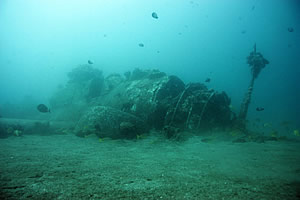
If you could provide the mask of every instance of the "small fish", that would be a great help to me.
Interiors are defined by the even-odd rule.
[[[241,33],[242,34],[246,34],[247,31],[246,30],[242,30]]]
[[[257,106],[256,111],[263,111],[265,109],[262,107],[258,107]]]
[[[299,130],[297,129],[293,131],[293,134],[296,136],[300,136]]]
[[[43,104],[39,104],[37,107],[38,111],[44,113],[45,113],[49,112],[50,114],[50,108],[49,110],[47,106]]]
[[[88,60],[88,64],[92,64],[94,63],[90,60]]]
[[[294,32],[294,28],[292,27],[288,27],[287,31],[288,29],[288,32]]]
[[[210,78],[206,78],[205,82],[209,83],[211,80]]]
[[[154,19],[158,19],[158,16],[156,12],[152,12],[152,16]]]
[[[144,44],[143,43],[139,43],[138,46],[140,47],[144,47]]]

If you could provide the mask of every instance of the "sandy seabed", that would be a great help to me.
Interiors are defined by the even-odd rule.
[[[125,199],[273,199],[300,199],[300,144],[295,142],[241,143],[233,143],[229,141],[202,142],[198,135],[183,142],[169,141],[156,136],[150,136],[136,141],[116,140],[105,139],[100,141],[95,137],[81,138],[69,134],[64,135],[38,136],[30,135],[0,139],[0,199]]]

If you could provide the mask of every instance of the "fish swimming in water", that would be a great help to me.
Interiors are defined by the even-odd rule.
[[[257,106],[256,111],[263,111],[265,109],[262,107],[258,107]]]
[[[208,78],[204,81],[208,83],[212,80],[209,78]]]
[[[139,43],[138,46],[140,47],[144,47],[144,44],[143,43]]]
[[[287,31],[288,29],[288,32],[294,32],[294,28],[292,27],[288,27]]]
[[[243,30],[242,29],[241,34],[244,34],[248,31],[244,30]]]
[[[92,64],[94,63],[90,60],[88,60],[88,64]]]
[[[154,19],[158,19],[158,16],[156,12],[154,12],[153,11],[152,16]]]
[[[44,113],[45,113],[49,112],[50,114],[50,110],[46,105],[42,104],[39,104],[37,107],[38,111]]]

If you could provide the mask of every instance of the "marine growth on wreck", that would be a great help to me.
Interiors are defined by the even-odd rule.
[[[225,128],[231,125],[233,115],[230,108],[230,99],[225,92],[218,92],[212,89],[208,89],[203,83],[190,83],[186,84],[178,77],[166,74],[158,70],[146,70],[136,69],[131,72],[127,72],[123,75],[117,74],[112,74],[104,77],[100,71],[89,65],[84,65],[76,68],[69,73],[69,81],[64,88],[61,88],[51,99],[51,107],[56,110],[56,119],[71,120],[79,120],[74,131],[76,135],[81,136],[94,133],[100,137],[125,138],[132,138],[151,129],[162,130],[172,127],[182,131],[185,130],[206,130],[215,127]],[[73,115],[67,116],[65,111],[70,107],[70,112],[76,111],[76,116]],[[124,125],[130,130],[126,135]]]

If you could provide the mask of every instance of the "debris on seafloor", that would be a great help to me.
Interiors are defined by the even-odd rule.
[[[69,78],[68,84],[62,89],[57,92],[50,100],[51,108],[55,110],[55,118],[62,120],[76,120],[78,122],[73,132],[80,137],[84,137],[92,133],[100,138],[107,137],[114,139],[135,139],[152,128],[162,131],[167,138],[174,139],[184,139],[186,134],[177,133],[181,130],[193,130],[197,129],[206,130],[212,127],[224,127],[231,126],[233,115],[229,107],[230,103],[230,99],[225,92],[219,92],[208,89],[203,83],[192,83],[186,84],[178,77],[166,74],[158,70],[147,70],[135,69],[132,71],[127,71],[123,76],[119,74],[111,74],[104,78],[100,71],[90,65],[84,65],[74,69],[68,74]],[[79,105],[74,110],[74,106],[70,107],[70,115],[65,112],[67,102],[73,102],[78,101],[87,102],[87,105]],[[102,88],[99,93],[91,92],[95,86],[99,87],[99,84]],[[73,93],[78,94],[74,97]],[[174,132],[172,128],[165,127],[174,127]],[[94,81],[99,79],[103,81]]]
[[[255,80],[258,76],[261,71],[269,62],[268,60],[264,58],[262,54],[256,51],[256,44],[254,44],[254,46],[253,50],[247,58],[247,62],[251,70],[252,77],[249,85],[248,90],[241,106],[240,112],[238,117],[237,126],[242,129],[245,129],[246,121],[247,114],[249,106],[251,100],[251,96],[253,91],[254,82]],[[257,109],[257,111],[262,111],[262,109]]]

